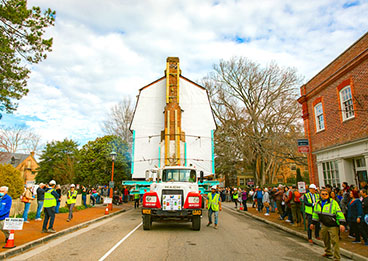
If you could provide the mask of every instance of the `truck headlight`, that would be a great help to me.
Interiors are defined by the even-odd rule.
[[[157,199],[157,197],[155,196],[146,196],[146,202],[152,203],[156,203]]]
[[[200,203],[200,198],[198,197],[190,197],[189,196],[188,201],[189,204],[198,203],[196,204]]]

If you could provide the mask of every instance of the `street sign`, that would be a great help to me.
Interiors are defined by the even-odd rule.
[[[306,186],[305,182],[298,182],[298,189],[300,193],[306,193]]]
[[[114,181],[110,181],[109,183],[109,187],[112,188],[114,188]]]
[[[111,204],[112,202],[112,198],[106,197],[104,199],[104,204]]]
[[[3,230],[22,230],[23,228],[24,219],[22,218],[6,218],[4,223]]]
[[[247,184],[249,186],[254,186],[254,181],[248,181]]]
[[[309,153],[309,143],[308,139],[299,139],[297,140],[298,146],[298,152],[301,153]]]

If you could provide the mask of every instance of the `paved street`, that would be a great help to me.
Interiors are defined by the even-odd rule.
[[[313,246],[302,240],[263,223],[237,213],[227,206],[220,214],[219,230],[206,226],[208,221],[206,213],[202,220],[202,228],[200,232],[192,231],[190,223],[153,223],[153,231],[144,231],[140,225],[141,219],[140,210],[131,210],[112,218],[93,225],[39,247],[14,258],[12,260],[98,260],[102,257],[121,240],[126,239],[104,260],[193,260],[197,259],[204,260],[243,260],[247,259],[260,260],[272,259],[277,260],[327,260],[321,257],[323,250],[320,246]],[[136,226],[140,226],[130,236],[126,237]]]

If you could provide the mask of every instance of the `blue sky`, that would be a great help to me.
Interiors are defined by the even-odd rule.
[[[162,76],[165,68],[166,56],[176,56],[180,58],[183,75],[192,80],[198,81],[211,72],[213,65],[221,59],[228,59],[234,56],[243,56],[265,65],[273,61],[285,67],[295,67],[306,81],[312,77],[364,34],[368,31],[368,1],[311,0],[307,1],[276,0],[256,1],[157,0],[111,0],[107,1],[91,0],[29,0],[28,4],[56,10],[56,25],[46,32],[54,38],[53,52],[49,53],[46,61],[32,67],[32,73],[28,84],[29,94],[20,101],[18,110],[12,115],[4,115],[0,124],[7,126],[15,124],[23,124],[34,129],[42,138],[44,142],[71,138],[83,144],[102,135],[101,125],[111,107],[128,96],[135,97],[138,93],[138,89]]]

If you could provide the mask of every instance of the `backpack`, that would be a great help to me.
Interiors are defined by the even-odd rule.
[[[300,203],[300,199],[301,195],[299,191],[297,190],[295,190],[294,193],[293,197],[294,195],[294,202]]]

